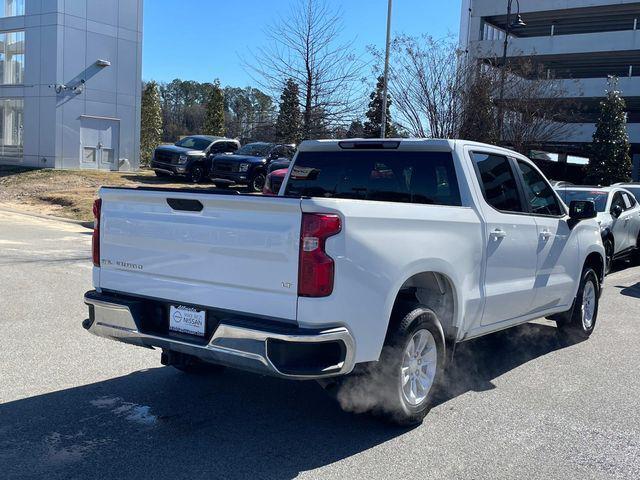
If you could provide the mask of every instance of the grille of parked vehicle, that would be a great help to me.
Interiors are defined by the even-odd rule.
[[[238,168],[239,164],[236,162],[228,162],[217,160],[214,167],[214,172],[220,172],[229,173],[238,172]]]
[[[159,162],[170,163],[174,162],[178,159],[179,155],[169,152],[162,151],[160,150],[161,151],[156,151],[155,156],[155,160]]]

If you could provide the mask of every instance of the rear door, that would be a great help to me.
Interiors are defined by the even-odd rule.
[[[611,230],[614,237],[615,245],[615,255],[629,248],[630,244],[630,236],[629,232],[630,214],[628,210],[621,191],[617,190],[612,194],[612,198],[610,212],[612,216],[612,225]],[[619,206],[622,211],[621,215],[617,218],[613,215],[613,211],[616,206]]]
[[[630,247],[635,247],[640,246],[640,207],[635,197],[630,192],[623,192],[623,198],[628,206],[629,220],[628,229],[629,227],[629,235]]]
[[[537,263],[537,226],[533,218],[525,212],[521,193],[511,161],[507,157],[494,153],[477,151],[470,154],[474,164],[484,202],[481,206],[485,220],[486,258],[484,287],[486,300],[482,321],[483,327],[529,314],[531,310]]]
[[[100,288],[108,290],[166,300],[172,303],[202,306],[295,321],[296,317],[299,244],[301,221],[300,200],[274,197],[244,196],[162,190],[108,189],[99,192],[102,199]]]

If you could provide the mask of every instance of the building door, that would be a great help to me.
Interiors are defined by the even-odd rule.
[[[119,121],[117,119],[93,117],[82,117],[81,122],[81,167],[106,170],[118,170]]]

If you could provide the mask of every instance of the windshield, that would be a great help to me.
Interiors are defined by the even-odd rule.
[[[562,198],[566,205],[570,205],[571,201],[594,201],[597,212],[604,212],[606,208],[609,192],[598,190],[586,190],[558,189],[557,192],[561,198]]]
[[[261,157],[266,157],[274,146],[272,144],[258,143],[252,143],[254,144],[249,144],[239,149],[236,153],[236,155],[241,155]]]
[[[175,145],[179,147],[187,148],[202,151],[206,150],[212,142],[207,139],[196,137],[186,137],[175,143]]]
[[[299,153],[287,184],[286,195],[297,197],[317,197],[362,200],[459,206],[461,202],[459,188],[451,153],[446,152],[350,151],[341,152],[307,152]]]

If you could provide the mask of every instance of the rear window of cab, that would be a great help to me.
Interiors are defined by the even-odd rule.
[[[447,152],[364,151],[351,150],[336,152],[300,152],[294,165],[284,195],[294,197],[317,197],[434,205],[461,206],[461,199],[452,154]]]

